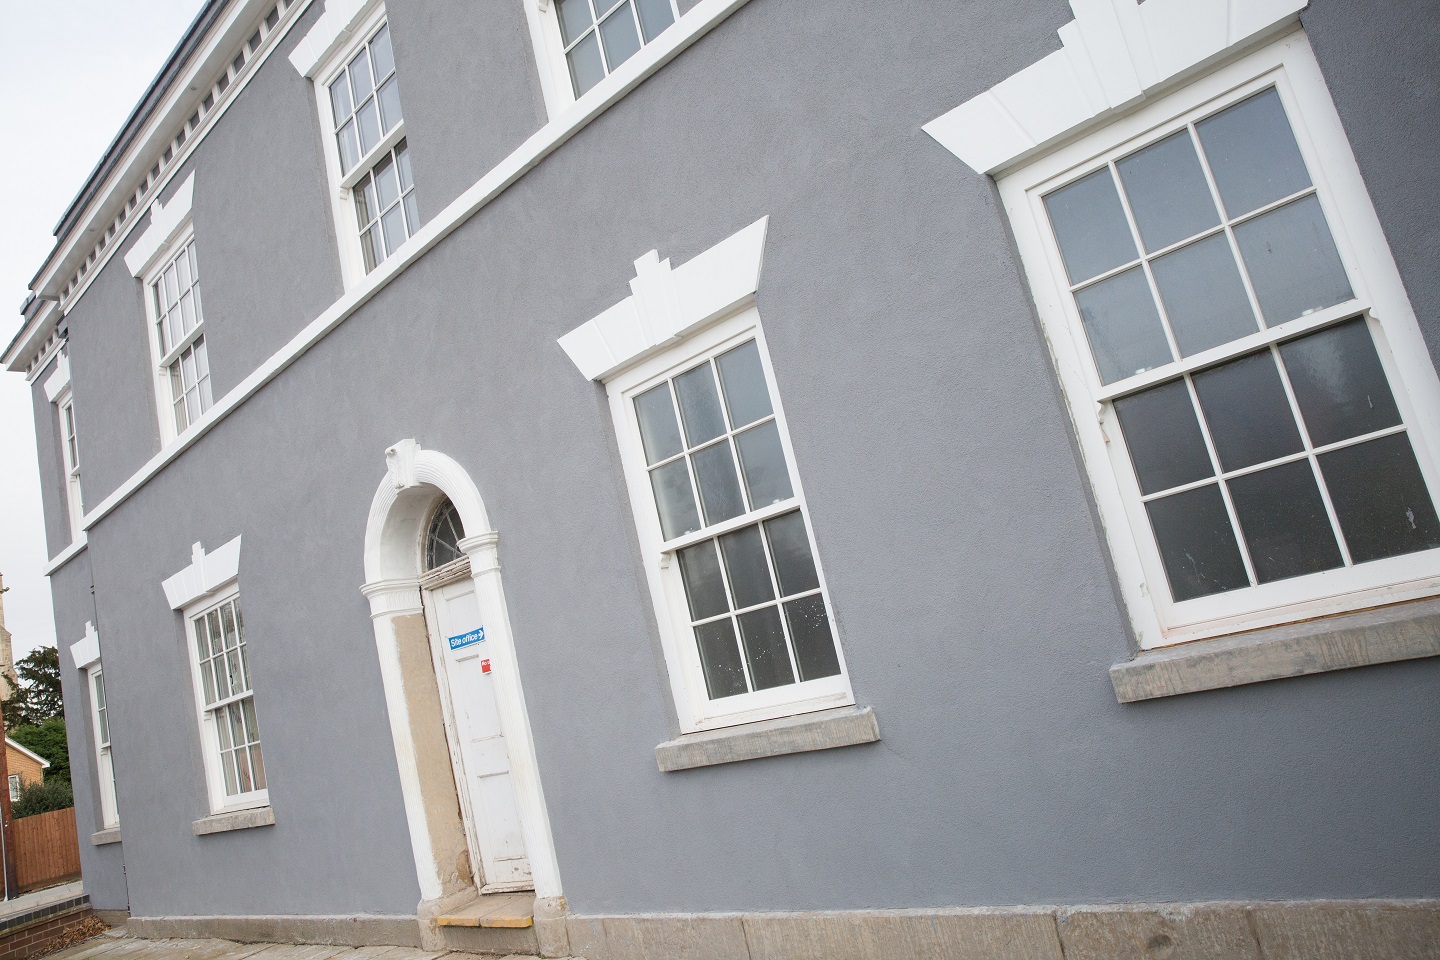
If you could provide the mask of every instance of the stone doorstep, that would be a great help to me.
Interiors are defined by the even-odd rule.
[[[435,922],[440,927],[453,927],[521,929],[533,927],[535,894],[527,892],[482,895],[466,906],[451,913],[436,917]]]

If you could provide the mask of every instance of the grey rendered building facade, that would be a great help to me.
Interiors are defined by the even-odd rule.
[[[1439,956],[1440,830],[1440,542],[1434,514],[1440,311],[1440,177],[1432,161],[1440,119],[1440,24],[1433,4],[1198,0],[799,4],[770,0],[625,1],[628,35],[577,0],[216,2],[207,5],[64,219],[5,363],[32,379],[55,601],[87,888],[97,908],[128,911],[141,930],[634,957],[1063,956]],[[1305,484],[1259,520],[1232,461],[1206,391],[1238,349],[1274,357],[1296,420]],[[1204,232],[1239,258],[1259,326],[1191,349],[1165,278],[1180,239]],[[1370,366],[1367,439],[1395,455],[1348,487],[1339,467],[1359,432],[1325,445],[1295,356],[1344,333]],[[774,666],[741,611],[724,656],[701,640],[699,552],[721,543],[730,608],[745,608],[732,554],[764,528]],[[1201,408],[1215,473],[1151,483],[1134,402],[1184,382]],[[1282,121],[1258,125],[1264,184],[1288,162],[1297,181],[1241,210],[1218,144],[1225,118],[1283,101]],[[1203,158],[1208,220],[1162,244],[1149,233],[1142,173],[1184,214],[1192,162],[1129,164],[1160,137]],[[1253,238],[1285,212],[1324,209],[1283,295],[1330,295],[1281,318]],[[1172,352],[1110,374],[1146,336],[1085,296],[1129,275],[1158,293]],[[740,458],[728,514],[710,487],[684,375],[713,366],[711,412]],[[1242,535],[1195,534],[1188,580],[1158,506],[1208,489]],[[1128,254],[1083,271],[1078,258],[1105,255],[1112,186],[1065,225],[1060,190],[1100,169],[1122,186]],[[534,931],[442,926],[493,892],[534,889]],[[499,772],[480,773],[475,683],[507,751]],[[787,521],[814,558],[809,587],[787,586],[779,537]],[[445,499],[459,517],[446,563],[426,563],[423,538]],[[701,498],[674,508],[660,471],[688,461]],[[663,386],[681,410],[658,428],[637,401]],[[235,673],[231,621],[242,601],[246,663]],[[739,414],[742,360],[761,427]],[[1262,420],[1265,381],[1240,391]],[[219,644],[196,661],[196,622]]]

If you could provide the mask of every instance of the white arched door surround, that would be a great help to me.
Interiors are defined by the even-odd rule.
[[[369,602],[421,896],[420,915],[433,915],[459,895],[476,892],[471,872],[457,861],[466,848],[444,728],[421,596],[423,526],[441,493],[448,497],[459,512],[467,537],[458,544],[467,557],[489,649],[496,704],[508,749],[521,827],[538,898],[560,898],[560,880],[504,598],[498,556],[498,534],[493,531],[482,498],[466,471],[449,456],[422,448],[415,440],[403,440],[385,451],[387,471],[372,500],[365,536],[365,583],[362,590]]]

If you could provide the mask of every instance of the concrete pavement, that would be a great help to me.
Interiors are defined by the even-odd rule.
[[[127,937],[113,932],[48,956],[45,960],[442,960],[538,960],[529,956],[514,955],[504,958],[453,952],[433,952],[403,947],[367,947],[357,948],[341,946],[280,944],[245,944],[213,939],[152,940]]]

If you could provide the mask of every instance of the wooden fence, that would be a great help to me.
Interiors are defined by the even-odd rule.
[[[76,820],[74,807],[12,820],[17,881],[21,892],[39,888],[79,877],[81,870]]]

